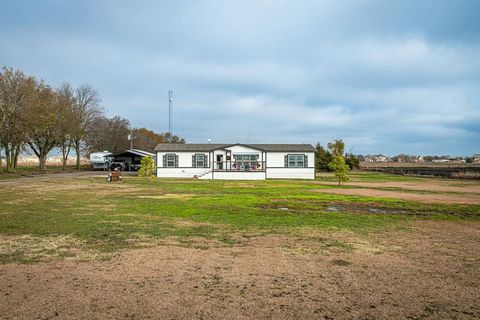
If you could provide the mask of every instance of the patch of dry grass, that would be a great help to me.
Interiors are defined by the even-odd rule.
[[[40,237],[29,235],[23,235],[21,236],[0,236],[0,260],[6,262],[10,261],[15,262],[21,261],[26,263],[61,259],[78,260],[92,260],[102,258],[106,255],[89,249],[85,246],[85,242],[70,235],[62,235],[56,236]]]

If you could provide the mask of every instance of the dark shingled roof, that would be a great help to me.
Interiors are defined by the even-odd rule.
[[[274,151],[283,152],[316,152],[316,150],[312,145],[308,144],[249,144],[245,146],[251,146],[265,151],[276,152]]]
[[[236,145],[240,145],[255,148],[263,151],[276,152],[316,152],[316,149],[312,145],[308,144],[190,144],[158,144],[154,151],[175,151],[179,152],[200,151],[204,152],[209,151],[217,150]]]

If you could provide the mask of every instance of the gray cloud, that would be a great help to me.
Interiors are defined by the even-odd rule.
[[[66,2],[57,0],[43,2],[31,1],[5,2],[0,13],[0,62],[46,79],[55,86],[66,80],[75,85],[88,81],[102,93],[104,105],[111,115],[118,114],[129,118],[134,126],[146,126],[158,131],[167,129],[167,89],[175,90],[174,129],[190,142],[202,142],[211,137],[216,142],[288,142],[325,143],[335,138],[345,138],[348,147],[359,153],[471,154],[479,152],[480,126],[480,23],[474,14],[480,10],[479,1],[354,1],[221,1],[92,1]]]

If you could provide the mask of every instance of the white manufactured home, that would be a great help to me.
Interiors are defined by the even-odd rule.
[[[157,153],[157,178],[187,178],[210,179],[239,180],[262,180],[271,178],[292,179],[315,179],[315,148],[308,144],[159,144],[155,149]]]

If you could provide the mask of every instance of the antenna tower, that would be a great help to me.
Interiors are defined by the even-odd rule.
[[[168,129],[171,136],[172,134],[172,130],[173,122],[172,120],[173,116],[172,112],[173,104],[173,92],[171,89],[169,92],[168,90],[169,102],[169,125]]]

